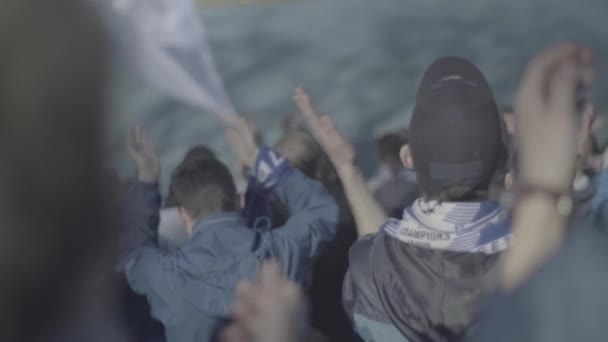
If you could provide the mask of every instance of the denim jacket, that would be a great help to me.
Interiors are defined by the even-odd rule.
[[[313,258],[325,244],[335,236],[338,211],[334,200],[321,184],[308,178],[288,165],[286,160],[271,150],[261,150],[256,163],[257,177],[260,183],[272,190],[287,207],[291,215],[286,224],[272,231],[261,231],[248,228],[243,219],[236,213],[221,213],[205,217],[196,224],[190,242],[173,252],[167,252],[159,249],[156,239],[160,198],[157,184],[136,184],[132,190],[135,199],[131,222],[139,233],[134,239],[137,245],[128,256],[125,268],[128,281],[136,292],[146,295],[152,308],[152,315],[164,324],[168,342],[197,341],[214,341],[217,333],[228,319],[233,302],[233,291],[241,279],[254,277],[262,260],[269,258],[277,259],[281,263],[284,273],[290,280],[301,284],[307,280]]]

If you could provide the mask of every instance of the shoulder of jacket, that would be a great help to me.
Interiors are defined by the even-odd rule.
[[[355,279],[359,278],[364,279],[371,275],[370,262],[375,244],[383,237],[384,233],[380,232],[371,234],[364,236],[355,242],[351,247],[349,251],[349,268],[350,272]]]

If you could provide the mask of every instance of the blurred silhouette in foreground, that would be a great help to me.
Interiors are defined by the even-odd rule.
[[[98,20],[81,1],[71,0],[38,1],[24,0],[5,0],[0,3],[0,110],[0,156],[3,165],[0,169],[0,214],[2,218],[0,246],[0,270],[2,277],[0,288],[0,341],[37,341],[63,318],[68,308],[74,309],[81,296],[80,283],[104,241],[107,220],[102,191],[100,149],[106,60],[103,34]]]
[[[514,210],[515,214],[513,230],[518,242],[507,252],[503,261],[502,284],[509,292],[500,297],[480,316],[482,322],[471,341],[604,341],[608,340],[607,317],[603,311],[607,304],[605,289],[608,284],[608,274],[605,270],[606,236],[588,227],[589,223],[571,222],[575,193],[571,190],[579,162],[578,133],[575,106],[577,92],[589,86],[594,77],[591,51],[572,44],[565,44],[542,52],[530,63],[521,83],[516,102],[517,138],[520,178]]]

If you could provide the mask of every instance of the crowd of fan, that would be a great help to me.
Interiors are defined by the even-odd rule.
[[[161,165],[154,140],[141,125],[129,130],[125,149],[138,170],[133,180],[121,181],[105,172],[101,149],[106,103],[109,54],[98,18],[77,0],[32,1],[20,0],[0,4],[0,133],[3,237],[0,242],[0,269],[4,278],[0,290],[0,334],[2,341],[215,341],[240,342],[363,341],[608,341],[605,288],[608,280],[604,265],[608,203],[608,154],[597,135],[604,124],[584,94],[595,78],[592,51],[575,44],[563,44],[543,51],[530,62],[521,79],[512,107],[499,109],[489,84],[475,65],[459,57],[443,57],[432,63],[422,75],[409,124],[377,139],[378,172],[366,181],[357,165],[355,148],[337,129],[329,116],[320,115],[308,94],[298,87],[292,97],[300,116],[286,120],[283,135],[273,146],[265,146],[253,124],[242,119],[226,123],[226,137],[239,164],[243,186],[207,146],[192,147],[171,174],[168,196],[162,199],[159,184]]]

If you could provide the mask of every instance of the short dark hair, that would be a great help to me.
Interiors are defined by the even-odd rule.
[[[212,158],[200,159],[185,159],[175,170],[172,175],[171,182],[171,189],[172,195],[177,205],[183,208],[191,217],[196,218],[211,214],[230,211],[236,211],[238,202],[236,188],[233,178],[229,170],[223,163],[216,159]]]
[[[208,147],[204,145],[196,145],[191,148],[188,151],[184,157],[184,159],[203,158],[216,158],[216,156],[215,152]]]
[[[401,168],[400,151],[402,147],[408,143],[407,135],[406,131],[400,131],[398,132],[393,132],[385,134],[380,137],[376,140],[376,152],[378,156],[379,161],[383,163],[387,164],[393,168]]]
[[[213,150],[208,147],[204,145],[196,145],[190,148],[184,157],[183,161],[191,161],[195,159],[204,159],[211,158],[216,159],[216,156]],[[176,199],[174,197],[172,189],[170,185],[168,195],[165,201],[164,208],[173,208],[178,206]]]

